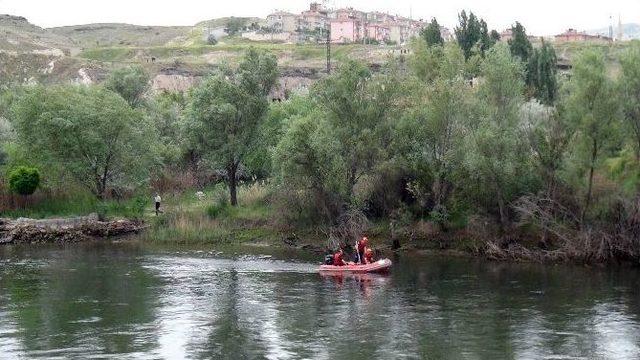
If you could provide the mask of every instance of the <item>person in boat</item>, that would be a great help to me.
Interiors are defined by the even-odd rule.
[[[365,251],[368,246],[368,239],[366,236],[359,240],[356,244],[355,248],[356,254],[356,263],[365,264]]]
[[[344,255],[344,253],[342,249],[340,249],[334,254],[333,261],[333,266],[343,266],[348,265],[348,263],[344,261],[343,257]]]
[[[371,264],[375,262],[374,258],[374,254],[373,250],[369,247],[367,247],[364,252],[364,258],[365,264]]]

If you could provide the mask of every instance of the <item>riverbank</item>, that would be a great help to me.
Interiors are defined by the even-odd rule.
[[[110,212],[110,221],[99,222],[97,215],[34,220],[28,219],[5,219],[0,222],[0,243],[65,243],[107,238],[115,236],[134,235],[136,240],[149,244],[205,247],[242,246],[283,249],[299,249],[319,254],[335,247],[335,242],[330,241],[332,229],[328,227],[298,225],[286,222],[273,203],[267,186],[255,184],[240,187],[238,195],[240,206],[232,207],[220,200],[226,195],[223,188],[209,188],[200,197],[193,191],[164,194],[161,214],[157,217],[151,204],[142,202],[143,197],[109,205],[111,209],[122,209]],[[494,261],[556,263],[599,264],[629,263],[639,265],[638,258],[618,255],[610,239],[593,237],[561,240],[549,237],[545,244],[540,241],[540,231],[529,226],[515,225],[507,230],[501,230],[491,219],[474,216],[453,227],[443,228],[436,223],[425,219],[406,221],[379,219],[370,221],[362,232],[371,239],[373,247],[381,252],[392,250],[403,252],[422,252],[489,259]]]
[[[16,219],[0,219],[0,244],[26,244],[49,243],[71,243],[103,238],[110,238],[137,233],[146,228],[142,221],[122,219],[101,221],[96,213],[86,216],[65,218],[39,219],[20,218]]]

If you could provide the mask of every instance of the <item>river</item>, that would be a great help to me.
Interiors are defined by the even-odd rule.
[[[403,255],[392,257],[394,266],[389,276],[321,277],[310,254],[276,252],[264,257],[266,250],[253,250],[254,255],[239,255],[239,250],[158,249],[135,243],[106,243],[53,247],[0,247],[0,359],[44,358],[49,359],[355,359],[640,359],[640,272],[636,269],[603,269],[568,266],[495,263],[471,259],[426,255]]]

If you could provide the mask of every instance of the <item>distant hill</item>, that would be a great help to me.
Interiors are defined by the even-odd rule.
[[[182,43],[188,36],[193,27],[179,26],[141,26],[126,24],[108,23],[106,24],[92,24],[60,27],[47,29],[51,33],[71,39],[75,46],[83,48],[122,46],[144,47],[149,46],[161,46],[173,43]]]
[[[0,14],[0,50],[24,52],[25,51],[44,51],[54,49],[65,50],[72,47],[72,41],[67,37],[63,35],[53,33],[30,23],[24,17]]]
[[[623,24],[623,32],[625,40],[632,39],[640,39],[640,24],[634,23],[630,23],[626,24]],[[595,35],[599,35],[597,34],[608,36],[609,34],[609,27],[598,29],[588,30],[587,33]],[[618,32],[617,24],[613,30],[614,37],[616,37]]]

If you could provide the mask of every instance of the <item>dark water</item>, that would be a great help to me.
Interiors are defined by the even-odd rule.
[[[0,358],[121,359],[220,359],[398,359],[405,358],[444,359],[640,359],[640,272],[628,269],[606,270],[577,267],[497,264],[465,259],[428,256],[405,256],[397,258],[390,276],[321,277],[307,256],[299,255],[291,262],[292,254],[277,254],[270,258],[191,250],[176,251],[151,249],[129,244],[81,245],[70,248],[0,248]]]

